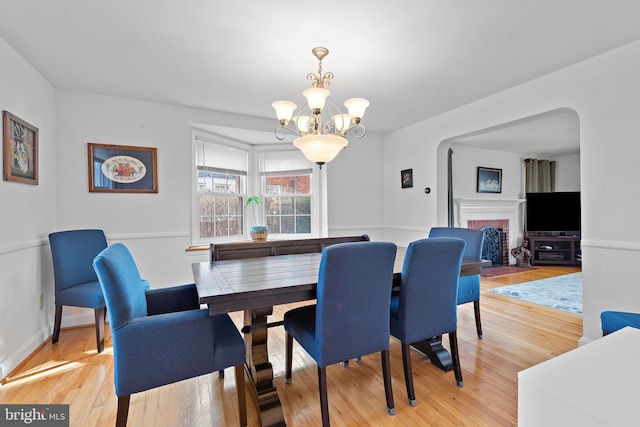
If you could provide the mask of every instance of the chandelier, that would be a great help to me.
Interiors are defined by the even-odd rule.
[[[321,166],[334,159],[340,151],[348,145],[346,135],[349,130],[354,129],[354,135],[359,138],[365,135],[366,130],[360,122],[369,103],[366,99],[358,98],[352,98],[345,101],[344,105],[349,113],[343,113],[337,105],[329,97],[330,91],[324,87],[329,85],[334,76],[332,72],[322,73],[322,61],[329,53],[328,49],[321,47],[317,47],[311,50],[313,54],[318,60],[318,73],[308,73],[307,79],[311,81],[312,87],[303,91],[303,95],[306,99],[306,104],[294,115],[297,105],[288,101],[277,101],[272,104],[276,112],[280,125],[275,131],[275,135],[278,140],[284,140],[287,132],[300,136],[293,141],[294,146],[301,150],[307,159]]]

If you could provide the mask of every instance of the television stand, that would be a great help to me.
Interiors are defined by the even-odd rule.
[[[580,237],[566,236],[557,237],[553,236],[533,236],[528,237],[529,245],[529,249],[531,252],[531,265],[556,265],[581,266],[581,248]]]

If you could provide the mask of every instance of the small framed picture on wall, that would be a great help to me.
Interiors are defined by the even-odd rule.
[[[38,185],[39,153],[39,129],[7,111],[3,111],[3,130],[4,180],[18,182],[33,185]]]
[[[501,193],[502,179],[502,169],[491,168],[485,167],[477,167],[477,193]]]
[[[413,187],[413,184],[412,169],[401,170],[401,187],[404,188],[409,188]]]

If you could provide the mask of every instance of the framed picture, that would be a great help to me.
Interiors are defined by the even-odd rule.
[[[502,169],[491,168],[483,167],[477,167],[477,193],[501,193],[502,175]]]
[[[34,185],[38,185],[38,145],[39,139],[38,132],[38,128],[13,115],[7,111],[3,111],[3,115],[4,175],[4,180],[24,183]]]
[[[406,170],[402,170],[401,173],[401,184],[402,188],[409,188],[413,187],[413,184],[412,169],[408,169]]]
[[[109,145],[88,143],[89,192],[151,193],[158,193],[157,164],[157,149],[132,146]]]

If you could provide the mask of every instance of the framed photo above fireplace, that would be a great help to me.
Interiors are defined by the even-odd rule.
[[[501,193],[502,185],[502,169],[491,168],[485,167],[477,167],[477,193]]]

